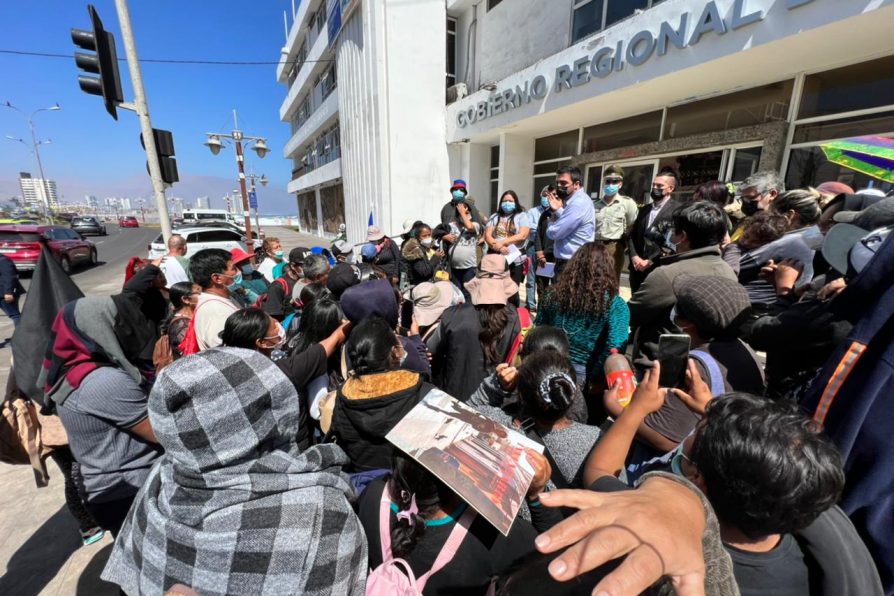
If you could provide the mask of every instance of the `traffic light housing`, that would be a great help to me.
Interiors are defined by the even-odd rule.
[[[119,74],[114,35],[104,30],[102,23],[93,5],[87,6],[92,23],[92,31],[71,28],[71,39],[77,47],[94,52],[95,54],[75,52],[75,61],[78,67],[86,73],[98,74],[98,77],[82,75],[78,77],[79,86],[85,93],[102,96],[107,110],[112,117],[117,120],[117,105],[123,102],[123,94]]]
[[[153,135],[155,142],[156,151],[161,171],[163,181],[167,184],[172,184],[179,181],[179,176],[175,159],[173,137],[170,131],[153,128]],[[140,138],[142,147],[145,149],[145,141],[141,132]],[[149,166],[147,161],[147,171],[149,171]]]

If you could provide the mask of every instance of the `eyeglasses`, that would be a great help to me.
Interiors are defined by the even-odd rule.
[[[683,450],[684,445],[681,443],[675,451],[671,461],[671,469],[674,474],[680,476],[685,476],[682,470],[681,464],[684,459],[691,465],[693,464],[691,458],[684,453]]]

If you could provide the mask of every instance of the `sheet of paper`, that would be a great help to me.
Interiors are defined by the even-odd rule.
[[[554,272],[555,268],[555,263],[548,262],[541,267],[538,267],[535,272],[536,276],[551,278],[553,278],[555,274]]]
[[[521,259],[522,255],[520,251],[517,246],[513,245],[507,245],[508,252],[505,256],[508,265],[511,265],[517,262]]]

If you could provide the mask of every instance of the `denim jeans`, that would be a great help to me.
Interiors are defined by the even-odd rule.
[[[13,301],[8,303],[0,296],[0,309],[8,316],[15,326],[17,326],[20,318],[19,302],[19,298],[17,295]]]
[[[536,276],[536,271],[535,248],[532,242],[528,247],[526,253],[530,260],[531,264],[527,275],[526,284],[526,305],[529,310],[536,310],[537,304],[536,289],[537,291]]]

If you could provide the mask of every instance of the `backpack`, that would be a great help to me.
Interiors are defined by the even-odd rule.
[[[47,486],[49,478],[45,462],[50,450],[42,443],[40,425],[35,404],[18,390],[14,380],[14,371],[10,369],[10,376],[8,380],[6,394],[0,410],[0,462],[15,465],[30,465],[33,470],[37,487]]]
[[[454,557],[467,533],[475,514],[472,508],[468,507],[456,524],[430,570],[417,579],[414,575],[410,566],[404,559],[393,557],[391,550],[390,521],[390,494],[386,483],[383,489],[380,505],[379,528],[383,560],[382,564],[370,572],[367,581],[365,595],[370,596],[421,596],[428,579],[448,564]]]
[[[195,309],[186,332],[182,341],[178,348],[181,356],[186,356],[195,354],[199,352],[200,348],[195,330],[195,326],[198,312],[202,305],[213,300],[208,300],[208,301],[197,306]],[[223,301],[221,298],[219,301]]]
[[[725,382],[720,368],[716,360],[707,351],[697,350],[690,350],[690,356],[698,361],[705,366],[709,373],[709,379],[707,379],[713,397],[717,397],[721,395],[725,392]]]
[[[530,312],[527,308],[519,307],[517,311],[521,328],[520,332],[513,342],[505,362],[511,365],[520,351],[525,337],[533,326],[533,323]]]
[[[258,309],[262,309],[268,298],[268,292],[264,292],[263,294],[260,294],[257,300],[254,305],[254,308]],[[272,283],[278,283],[283,287],[284,296],[288,297],[289,295],[288,283],[285,279],[281,277],[276,277]]]

